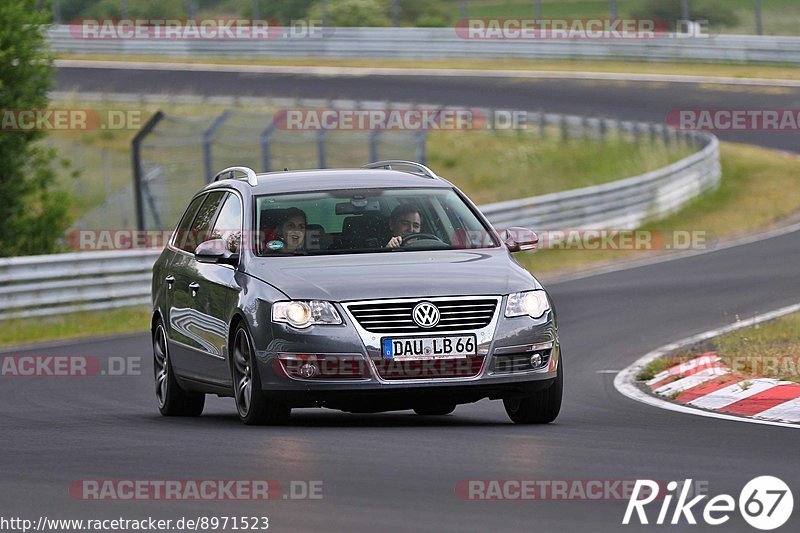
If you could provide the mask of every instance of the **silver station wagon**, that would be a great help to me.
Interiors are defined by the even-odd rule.
[[[233,397],[240,419],[247,424],[286,424],[293,408],[323,407],[361,413],[412,409],[421,416],[447,415],[459,405],[485,399],[502,400],[510,419],[518,424],[549,423],[558,416],[562,399],[563,373],[555,309],[547,292],[510,254],[535,248],[537,235],[521,227],[498,232],[459,189],[420,163],[383,160],[363,168],[257,173],[246,167],[227,168],[192,198],[170,241],[154,265],[152,290],[155,393],[161,414],[168,416],[200,416],[207,394]]]

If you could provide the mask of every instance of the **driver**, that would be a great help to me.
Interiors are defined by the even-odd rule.
[[[415,206],[411,204],[400,204],[392,211],[389,222],[392,238],[386,243],[386,248],[396,248],[402,245],[404,235],[420,233],[422,225],[421,215],[419,209]]]

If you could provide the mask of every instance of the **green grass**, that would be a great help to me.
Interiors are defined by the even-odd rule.
[[[527,197],[609,182],[660,168],[691,154],[691,150],[683,145],[666,148],[659,142],[650,142],[649,137],[637,145],[620,139],[613,132],[605,142],[581,139],[562,140],[555,129],[549,129],[544,137],[532,132],[497,133],[484,131],[468,132],[434,132],[428,138],[428,162],[440,175],[451,178],[477,205]]]
[[[789,381],[800,382],[800,313],[795,313],[754,326],[725,334],[677,353],[654,360],[640,370],[636,378],[641,381],[647,381],[662,371],[675,365],[688,361],[710,351],[714,351],[726,366],[731,369],[736,376],[731,378],[732,382],[739,381],[743,375],[742,386],[744,390],[753,385],[751,379],[762,377]]]
[[[794,313],[775,320],[726,334],[714,339],[715,350],[724,362],[735,371],[744,375],[765,377],[800,382],[800,369],[797,364],[800,360],[800,313]]]
[[[32,342],[42,342],[145,331],[149,329],[150,313],[149,309],[137,307],[100,311],[72,313],[50,317],[17,319],[7,320],[0,322],[0,346],[10,346]]]
[[[670,236],[676,231],[685,232],[700,231],[707,238],[706,246],[713,247],[716,242],[784,224],[800,212],[800,160],[795,156],[752,146],[729,143],[721,143],[722,180],[719,188],[696,199],[677,213],[659,222],[645,226],[642,230]],[[558,276],[592,269],[624,260],[638,260],[669,252],[662,250],[643,251],[629,250],[586,250],[566,248],[517,254],[518,260],[535,274]]]
[[[607,18],[609,14],[609,0],[541,0],[542,9],[541,13],[543,18]],[[468,4],[468,16],[482,18],[496,17],[507,18],[532,18],[534,14],[533,0],[520,1],[496,0],[470,0]],[[461,0],[450,0],[445,2],[448,7],[448,13],[453,21],[461,18]],[[624,13],[639,2],[635,0],[618,0],[618,13]]]
[[[651,361],[641,369],[637,375],[637,380],[642,381],[647,381],[651,379],[661,372],[671,367],[686,361],[690,358],[683,356],[664,356]]]

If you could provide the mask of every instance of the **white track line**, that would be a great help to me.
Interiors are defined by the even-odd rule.
[[[68,68],[88,68],[134,70],[155,70],[209,72],[229,72],[294,74],[333,77],[373,77],[380,76],[445,77],[507,78],[524,79],[560,79],[670,83],[713,84],[744,86],[800,87],[800,80],[722,77],[662,74],[645,74],[602,72],[544,71],[499,69],[409,68],[375,67],[296,66],[242,65],[229,64],[129,61],[85,60],[59,59],[55,61],[55,67]]]
[[[614,379],[614,386],[623,395],[634,400],[653,406],[673,411],[707,417],[749,423],[800,429],[800,425],[790,423],[734,416],[710,411],[705,411],[684,405],[671,402],[646,393],[637,386],[636,376],[643,367],[652,361],[675,350],[716,337],[720,335],[751,326],[795,312],[800,311],[800,303],[798,303],[769,312],[716,329],[704,332],[661,347],[648,353],[620,372]],[[774,408],[760,413],[760,417],[776,408]],[[792,402],[787,402],[784,406]]]

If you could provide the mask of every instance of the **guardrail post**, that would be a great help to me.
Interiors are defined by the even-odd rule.
[[[559,115],[560,119],[561,141],[567,141],[569,137],[568,125],[568,121],[566,115]]]
[[[141,156],[141,146],[145,137],[150,134],[157,125],[165,116],[163,112],[159,110],[149,119],[134,137],[131,143],[132,152],[133,182],[136,222],[138,230],[145,230],[144,207],[142,201],[142,188],[143,172]]]
[[[424,129],[416,133],[416,139],[415,160],[420,163],[426,164],[426,139],[428,131]]]
[[[590,138],[591,122],[588,116],[584,116],[581,120],[581,137],[586,139]]]
[[[633,125],[634,143],[638,144],[641,142],[642,132],[642,127],[641,123],[637,122],[634,122]]]
[[[536,114],[538,122],[538,127],[540,138],[544,139],[547,134],[547,127],[546,118],[544,112],[541,112]]]
[[[318,152],[318,160],[319,168],[323,169],[327,168],[325,143],[327,135],[327,131],[322,129],[317,132],[316,139],[317,146]]]
[[[369,145],[370,161],[374,162],[379,160],[378,151],[379,140],[381,132],[380,128],[376,128],[371,130],[369,134]]]
[[[214,120],[207,130],[203,131],[203,142],[204,164],[206,172],[206,183],[210,183],[214,178],[214,171],[212,157],[212,144],[217,131],[232,114],[232,110],[227,110]]]
[[[599,132],[600,140],[604,142],[607,137],[609,127],[609,123],[608,119],[602,118],[599,121]]]
[[[269,126],[263,130],[259,138],[262,152],[262,167],[264,172],[271,172],[271,160],[270,147],[269,145],[271,137],[275,130],[275,125],[273,121]]]

